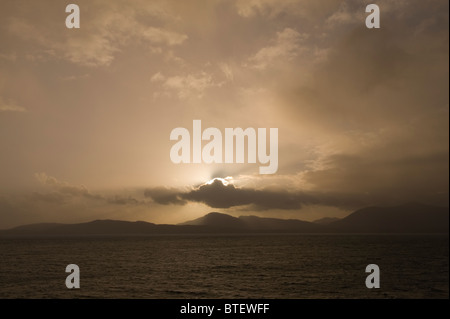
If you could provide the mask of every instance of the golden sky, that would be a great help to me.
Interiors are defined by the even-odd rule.
[[[413,201],[448,206],[449,130],[448,73],[449,69],[448,0],[373,0],[381,9],[381,29],[366,29],[365,3],[357,0],[243,0],[137,1],[73,0],[81,9],[81,29],[65,28],[67,2],[52,0],[1,0],[0,8],[0,229],[33,222],[81,222],[96,219],[142,220],[159,223],[177,223],[215,211],[238,215],[254,215],[312,220],[327,216],[344,216],[356,209],[370,205],[393,205]],[[192,122],[201,119],[203,128],[278,128],[278,172],[272,175],[259,175],[258,164],[173,164],[169,155],[173,142],[169,138],[172,129],[182,126],[192,131]],[[228,185],[218,182],[203,184],[213,177],[233,177]]]

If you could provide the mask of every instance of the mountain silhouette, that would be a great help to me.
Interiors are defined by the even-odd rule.
[[[208,226],[208,227],[231,228],[244,228],[245,224],[239,219],[235,217],[229,215],[216,212],[212,212],[204,216],[191,221],[189,221],[179,224],[180,225]]]
[[[380,233],[416,233],[420,232],[425,233],[442,233],[449,232],[449,208],[432,206],[416,203],[410,203],[404,205],[392,207],[370,207],[361,209],[340,220],[334,222],[328,225],[333,229],[340,232],[354,232],[369,233],[373,232]]]
[[[256,216],[245,216],[235,217],[225,214],[214,212],[197,219],[180,224],[181,225],[192,225],[218,228],[223,229],[232,229],[245,231],[259,231],[282,232],[286,232],[290,231],[295,232],[316,232],[326,230],[321,227],[310,222],[291,219],[288,220],[272,218],[264,218]]]
[[[316,224],[310,222],[292,219],[284,220],[286,219],[267,218],[263,218],[255,216],[242,216],[238,218],[243,222],[247,229],[269,231],[292,232],[318,232],[325,231],[326,229]]]
[[[316,220],[315,220],[312,222],[318,224],[323,225],[328,225],[336,221],[340,220],[340,218],[332,217],[326,217]]]
[[[102,235],[136,235],[224,233],[342,233],[449,233],[449,208],[419,204],[407,204],[402,206],[390,207],[369,207],[358,210],[343,219],[327,223],[311,222],[292,219],[287,219],[266,218],[254,216],[245,216],[235,217],[225,214],[213,212],[199,218],[176,225],[155,224],[141,221],[136,222],[112,220],[97,220],[85,223],[69,224],[46,223],[26,225],[6,230],[0,230],[0,236],[69,236]]]

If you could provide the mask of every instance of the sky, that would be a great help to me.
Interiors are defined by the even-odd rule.
[[[0,228],[43,222],[73,223],[101,219],[139,220],[157,223],[179,223],[217,211],[235,216],[246,215],[313,220],[325,217],[342,217],[361,207],[396,205],[414,201],[448,207],[449,177],[449,35],[448,0],[377,0],[381,15],[381,28],[366,29],[365,2],[357,0],[248,0],[136,1],[73,0],[80,8],[80,29],[69,29],[65,26],[67,2],[52,0],[1,0],[0,8]],[[274,174],[259,174],[259,163],[174,164],[169,153],[176,141],[169,140],[173,128],[184,127],[192,133],[194,120],[201,120],[203,128],[214,127],[224,132],[225,128],[278,128],[278,171]]]

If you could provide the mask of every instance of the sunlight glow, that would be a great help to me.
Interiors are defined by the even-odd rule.
[[[216,180],[218,180],[225,186],[226,186],[233,183],[233,177],[229,176],[228,176],[224,178],[214,178],[209,181],[205,183],[205,185],[209,185],[213,184]]]

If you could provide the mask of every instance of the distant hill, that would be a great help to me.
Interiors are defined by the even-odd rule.
[[[231,229],[245,231],[256,231],[279,232],[316,232],[325,231],[325,229],[310,222],[292,219],[288,220],[272,218],[264,218],[256,216],[241,216],[237,218],[229,215],[213,212],[197,219],[180,224],[181,225],[199,225],[207,227],[213,227],[217,229]]]
[[[310,222],[292,219],[284,220],[286,219],[264,218],[253,216],[240,216],[239,218],[243,223],[247,229],[256,230],[274,231],[287,232],[321,232],[326,231],[326,229],[316,224]]]
[[[239,219],[235,217],[225,214],[213,212],[204,216],[191,221],[187,221],[178,225],[186,225],[205,226],[209,227],[230,228],[244,228],[244,223]]]
[[[392,207],[370,207],[361,209],[338,221],[336,221],[328,225],[331,229],[340,232],[377,233],[442,233],[449,232],[449,208],[433,206],[415,203]]]
[[[312,222],[318,224],[323,225],[328,225],[336,221],[340,220],[340,218],[330,217],[326,217],[316,220],[315,220]]]
[[[142,235],[165,234],[191,234],[214,233],[330,233],[449,233],[449,208],[415,204],[408,204],[394,207],[369,207],[358,210],[343,219],[332,221],[331,219],[312,222],[290,219],[265,218],[254,216],[245,216],[235,217],[225,214],[214,212],[194,220],[176,225],[161,225],[140,221],[135,222],[111,220],[96,220],[91,222],[74,224],[58,224],[54,223],[26,225],[0,231],[0,236],[74,236],[97,235]]]

